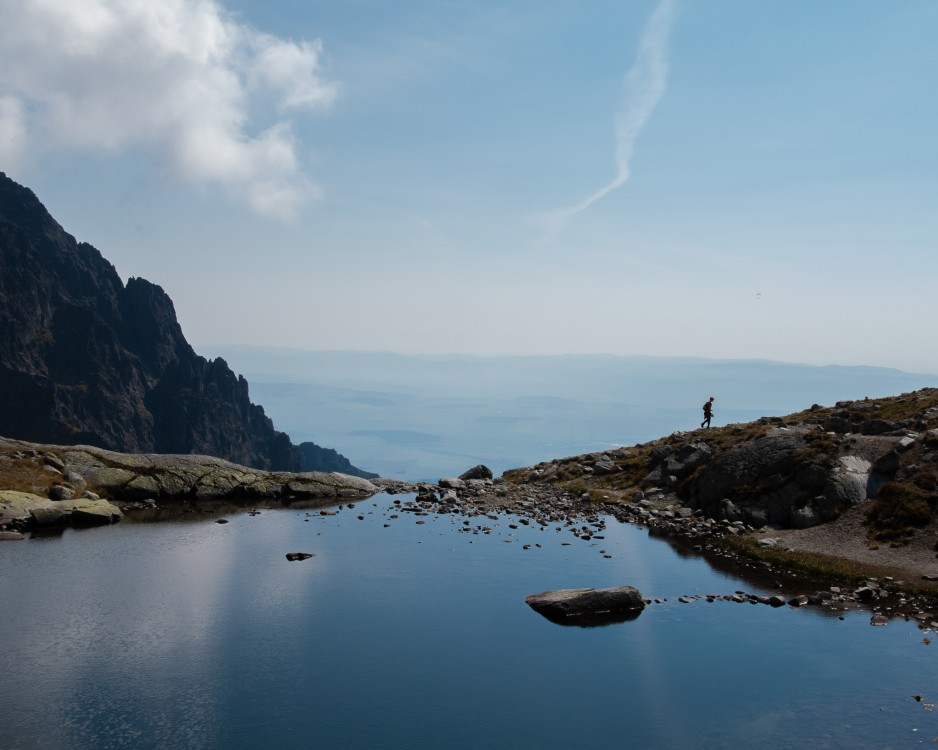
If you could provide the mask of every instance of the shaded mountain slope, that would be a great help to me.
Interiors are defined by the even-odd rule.
[[[276,430],[262,407],[250,402],[247,381],[234,373],[222,358],[210,360],[196,354],[183,335],[172,301],[160,287],[137,277],[123,284],[114,267],[93,246],[77,241],[54,220],[33,193],[0,173],[0,395],[0,435],[42,443],[85,444],[131,453],[200,453],[261,469],[295,471],[305,468],[299,453],[286,434]]]

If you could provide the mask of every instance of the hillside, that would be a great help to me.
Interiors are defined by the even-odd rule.
[[[831,408],[818,405],[788,416],[763,418],[749,423],[682,432],[632,447],[550,461],[504,473],[510,484],[532,488],[545,485],[610,506],[635,509],[641,518],[675,524],[700,518],[717,520],[744,539],[748,531],[769,541],[760,546],[832,556],[875,567],[896,568],[917,573],[934,569],[938,535],[938,389],[928,388],[894,397],[840,402]]]
[[[84,444],[130,453],[207,454],[259,469],[293,471],[317,469],[304,461],[286,434],[275,429],[262,407],[250,402],[248,381],[234,373],[221,357],[210,361],[196,353],[185,339],[171,299],[158,285],[133,277],[124,286],[114,267],[93,246],[77,241],[54,220],[33,193],[0,173],[0,389],[5,407],[0,410],[0,435],[39,443]]]

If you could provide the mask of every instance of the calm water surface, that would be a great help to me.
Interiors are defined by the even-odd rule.
[[[871,628],[868,613],[851,613],[843,620],[816,611],[725,603],[679,604],[677,596],[760,589],[714,570],[699,558],[683,556],[642,529],[610,521],[603,540],[580,541],[551,527],[508,527],[514,518],[470,520],[492,528],[490,535],[461,533],[462,519],[406,514],[390,520],[392,498],[381,495],[328,518],[307,510],[270,510],[256,516],[231,514],[227,525],[201,520],[131,523],[0,545],[0,748],[463,748],[902,748],[934,745],[938,723],[928,704],[938,700],[938,642],[928,646],[913,622]],[[625,585],[670,601],[649,607],[634,621],[595,628],[564,627],[546,621],[523,604],[526,595],[552,588]],[[283,556],[292,550],[316,553],[313,559],[291,563]]]

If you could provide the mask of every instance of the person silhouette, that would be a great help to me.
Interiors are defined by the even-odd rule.
[[[712,405],[715,399],[712,395],[707,402],[703,406],[704,419],[701,424],[701,428],[709,428],[712,417],[713,416]]]

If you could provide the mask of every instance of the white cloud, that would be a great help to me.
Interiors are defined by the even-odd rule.
[[[667,86],[668,66],[668,41],[674,9],[674,0],[661,0],[651,17],[643,32],[636,61],[626,77],[625,92],[615,125],[616,150],[615,155],[616,174],[613,180],[575,204],[549,213],[542,217],[549,236],[553,237],[570,217],[584,210],[624,184],[630,176],[630,163],[633,155],[635,142],[665,91]]]
[[[251,132],[252,113],[273,98],[279,111],[328,108],[336,97],[336,86],[322,75],[323,46],[319,40],[295,42],[266,35],[238,21],[213,0],[0,0],[0,162],[15,166],[63,152],[120,152],[143,148],[178,177],[195,183],[218,185],[262,214],[287,217],[319,192],[302,172],[292,122],[285,118],[259,132]]]
[[[19,99],[9,96],[0,96],[0,160],[9,161],[4,156],[4,150],[14,155],[25,152],[27,138],[25,122],[25,115],[22,103]]]

